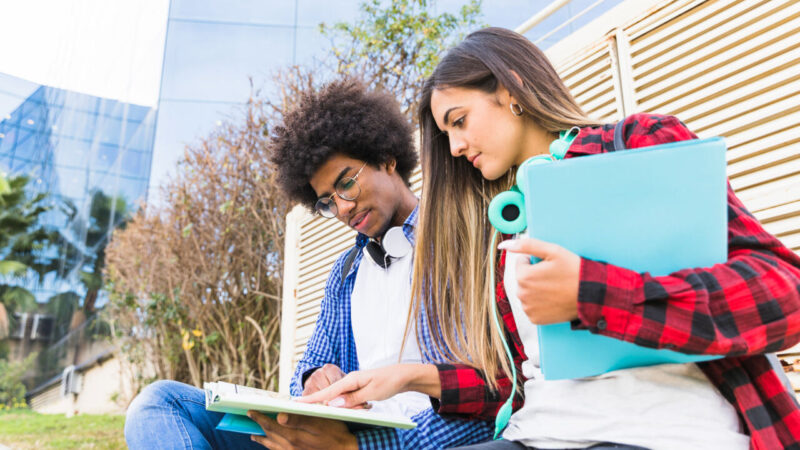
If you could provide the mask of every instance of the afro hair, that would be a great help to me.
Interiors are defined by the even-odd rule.
[[[411,124],[401,112],[397,100],[389,93],[367,89],[363,82],[354,78],[344,78],[325,85],[317,91],[308,91],[302,94],[297,106],[284,115],[282,124],[273,128],[270,138],[269,149],[270,158],[275,167],[279,187],[292,202],[298,202],[313,210],[317,197],[309,182],[315,171],[336,153],[376,166],[394,160],[398,174],[408,185],[410,176],[418,161],[418,155],[413,145]]]

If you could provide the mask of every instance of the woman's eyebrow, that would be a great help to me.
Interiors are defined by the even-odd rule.
[[[449,114],[454,110],[459,108],[462,106],[455,106],[450,108],[445,112],[445,113],[443,117],[443,124],[446,126],[448,123]]]

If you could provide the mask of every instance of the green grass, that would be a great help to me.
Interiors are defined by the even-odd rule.
[[[81,448],[104,449],[122,449],[126,448],[123,435],[124,415],[79,415],[69,418],[59,414],[55,415],[41,414],[25,409],[18,409],[9,411],[0,412],[0,444],[15,449],[66,449]]]

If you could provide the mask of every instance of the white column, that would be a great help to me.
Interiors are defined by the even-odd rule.
[[[293,373],[293,359],[296,324],[296,306],[297,301],[296,290],[298,277],[300,228],[303,221],[309,216],[302,206],[297,205],[286,215],[283,281],[283,290],[281,328],[281,347],[279,363],[279,392],[288,394],[291,377]]]

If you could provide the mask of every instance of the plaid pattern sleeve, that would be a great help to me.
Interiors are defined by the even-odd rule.
[[[787,449],[800,449],[800,410],[794,395],[786,389],[766,357],[762,355],[726,358],[698,364],[711,382],[718,387],[720,392],[737,410],[744,424],[744,428],[751,436],[750,448],[756,450]]]
[[[437,364],[441,386],[441,400],[432,399],[434,406],[440,414],[453,414],[465,417],[487,420],[493,420],[497,412],[511,393],[511,381],[503,372],[497,376],[498,390],[491,390],[482,371],[466,364]],[[496,292],[498,311],[506,328],[505,333],[518,372],[517,391],[513,404],[513,411],[519,410],[523,403],[522,385],[523,381],[521,364],[526,358],[503,284],[503,274],[505,267],[505,251],[502,251],[497,270]]]
[[[720,354],[728,357],[698,364],[708,378],[737,410],[747,432],[751,437],[750,449],[800,448],[800,409],[793,393],[787,390],[763,353],[792,346],[800,340],[800,258],[767,233],[728,186],[728,262],[708,268],[686,269],[661,278],[637,273],[598,261],[582,259],[579,293],[579,326],[598,333],[650,347],[674,349],[682,352]],[[696,137],[674,117],[639,114],[626,119],[624,130],[628,147],[640,147]],[[583,133],[569,157],[613,150],[613,125]]]

